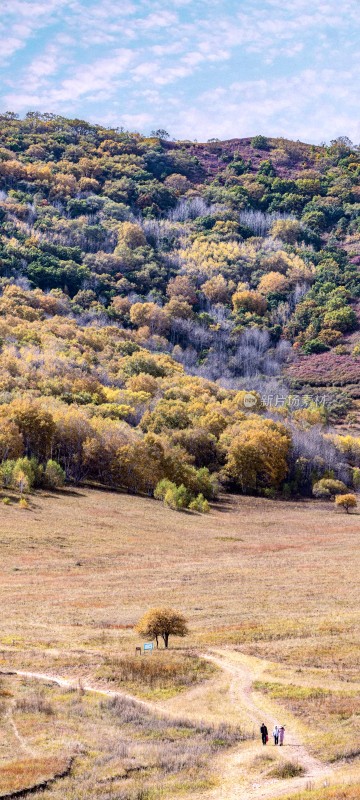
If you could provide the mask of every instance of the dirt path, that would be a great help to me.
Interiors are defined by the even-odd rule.
[[[12,703],[9,707],[5,717],[9,724],[12,730],[15,737],[20,745],[21,749],[28,755],[35,757],[38,755],[38,752],[30,746],[26,740],[21,734],[18,729],[13,716],[14,704]]]
[[[235,652],[218,650],[203,656],[229,674],[230,678],[229,694],[232,702],[239,710],[240,721],[246,715],[247,723],[254,726],[256,737],[254,742],[248,743],[234,751],[222,755],[217,764],[222,774],[222,786],[207,796],[207,800],[256,800],[284,795],[308,788],[310,784],[316,786],[327,785],[334,770],[313,757],[307,750],[303,743],[297,722],[287,712],[285,721],[276,702],[253,691],[252,687],[254,680],[261,678],[266,669],[267,663]],[[287,779],[277,779],[256,777],[254,766],[263,757],[274,757],[274,766],[282,761],[294,761],[303,767],[305,773],[303,777]],[[285,725],[286,729],[284,747],[273,748],[271,737],[272,726],[276,723]],[[263,748],[260,743],[259,727],[263,720],[267,724],[270,736],[270,747]],[[255,776],[251,780],[251,772]]]
[[[135,696],[119,690],[111,690],[97,687],[82,680],[76,679],[67,679],[60,676],[44,673],[19,670],[14,670],[13,674],[18,676],[45,682],[53,683],[61,687],[94,693],[110,698],[122,697],[152,711],[161,712],[159,705],[150,701],[142,700]]]
[[[240,725],[254,731],[256,738],[243,744],[229,752],[223,753],[216,758],[213,766],[221,777],[221,784],[215,789],[200,795],[192,795],[193,800],[255,800],[274,798],[308,788],[310,784],[316,787],[327,785],[333,772],[331,768],[317,760],[308,752],[302,741],[302,735],[297,721],[287,712],[285,721],[276,702],[266,696],[261,695],[253,690],[253,682],[261,678],[267,667],[267,662],[229,650],[216,650],[202,656],[215,664],[229,677],[229,693],[231,704],[238,714]],[[53,683],[65,688],[75,689],[96,693],[107,698],[122,697],[139,705],[157,714],[164,714],[177,717],[179,713],[167,707],[167,702],[161,703],[143,700],[125,692],[97,687],[87,682],[44,673],[18,670],[13,673],[21,677]],[[286,728],[284,748],[275,748],[270,741],[270,747],[263,748],[260,743],[259,725],[264,720],[268,726],[270,734],[274,723],[284,724]],[[266,771],[282,761],[294,761],[303,767],[305,773],[303,777],[287,779],[274,779],[266,776]],[[262,760],[264,756],[269,759],[268,763]],[[29,747],[24,741],[21,746]],[[197,692],[202,687],[196,687]]]

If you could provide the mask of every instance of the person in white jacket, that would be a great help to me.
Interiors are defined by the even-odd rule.
[[[274,739],[274,745],[278,745],[279,739],[279,730],[278,725],[275,724],[272,734]]]

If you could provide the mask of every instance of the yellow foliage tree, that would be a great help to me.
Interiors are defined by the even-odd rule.
[[[23,439],[25,453],[43,460],[50,455],[56,428],[52,415],[43,408],[41,404],[25,398],[24,399],[14,400],[7,410],[7,414],[11,420],[15,423]]]
[[[271,234],[274,238],[278,238],[282,241],[288,244],[295,244],[300,237],[301,229],[301,225],[299,221],[294,219],[278,219],[273,223],[271,230]]]
[[[146,239],[144,234],[140,226],[134,223],[128,222],[123,222],[118,225],[118,243],[123,245],[131,250],[141,247],[146,245]]]
[[[188,319],[194,316],[192,307],[189,302],[185,300],[180,296],[172,296],[169,301],[166,305],[164,309],[170,320],[174,318]]]
[[[169,281],[166,292],[170,298],[180,298],[192,306],[196,301],[197,297],[194,285],[188,276],[184,275],[178,275]]]
[[[337,507],[344,508],[346,513],[350,513],[350,509],[357,507],[357,500],[354,494],[348,493],[350,494],[338,495],[335,498],[335,503]]]
[[[289,283],[286,277],[279,272],[271,271],[263,276],[260,281],[258,285],[258,291],[262,294],[267,295],[271,293],[281,293],[286,292],[289,286]]]
[[[131,322],[138,327],[148,326],[150,333],[163,333],[168,329],[169,325],[168,317],[162,308],[152,302],[147,302],[143,303],[136,303],[131,306],[130,313]]]
[[[159,387],[156,379],[150,375],[142,373],[138,375],[133,375],[127,382],[127,387],[133,392],[144,392],[149,395],[154,396],[158,390]]]
[[[350,463],[354,466],[360,465],[360,437],[356,437],[349,435],[344,436],[336,436],[334,440],[336,445],[346,457]]]
[[[0,461],[3,461],[7,459],[16,459],[22,455],[23,451],[23,439],[18,427],[15,423],[7,419],[0,419]]]
[[[169,638],[171,636],[185,637],[188,633],[187,621],[184,616],[178,612],[170,608],[161,607],[150,609],[139,621],[136,627],[137,633],[143,638],[155,639],[158,647],[158,638],[162,638],[166,649],[168,648]]]
[[[206,298],[212,303],[227,303],[230,298],[230,294],[227,282],[223,276],[220,274],[211,278],[202,285],[202,290],[204,293]]]
[[[266,312],[266,300],[260,293],[249,290],[244,290],[233,293],[232,301],[235,312],[243,311],[247,311],[262,315]]]
[[[228,448],[225,470],[226,475],[238,485],[243,492],[269,487],[278,488],[286,476],[288,470],[287,459],[290,447],[290,436],[285,427],[280,423],[276,423],[270,420],[254,417],[239,425],[235,437],[230,427],[225,433],[221,440]]]
[[[210,276],[221,273],[226,274],[231,266],[238,264],[245,256],[241,244],[234,240],[216,242],[205,237],[199,236],[194,241],[190,247],[180,251],[180,255],[184,258],[188,271],[195,274],[199,272],[205,272]]]

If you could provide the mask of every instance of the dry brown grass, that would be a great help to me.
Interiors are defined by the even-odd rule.
[[[337,785],[314,790],[310,790],[294,794],[291,795],[291,800],[360,800],[360,784],[354,785]],[[284,798],[284,800],[289,800],[289,798]]]
[[[220,725],[222,721],[243,722],[228,692],[229,681],[205,668],[199,655],[214,645],[225,645],[267,660],[263,683],[294,685],[293,695],[280,688],[277,701],[298,718],[301,730],[311,749],[326,758],[356,758],[354,739],[359,733],[357,703],[343,690],[358,690],[360,656],[359,635],[359,594],[356,590],[360,563],[359,515],[340,515],[331,503],[284,502],[232,496],[216,506],[209,517],[176,514],[155,501],[114,493],[85,490],[35,495],[26,514],[14,505],[2,506],[2,577],[0,599],[3,610],[0,635],[0,669],[22,668],[86,679],[99,685],[125,689],[170,703],[170,708],[192,720],[204,718]],[[86,745],[91,752],[100,730],[99,703],[88,697],[81,704],[77,694],[71,695],[76,710],[74,726],[59,715],[42,711],[41,702],[53,709],[53,697],[35,697],[33,686],[15,712],[22,732],[31,723],[38,732],[40,749],[48,746],[50,726],[65,726],[66,740],[78,737],[80,728],[90,725],[92,737]],[[170,640],[171,651],[135,658],[135,646],[141,644],[132,627],[149,606],[172,605],[188,617],[191,634],[186,640]],[[189,795],[208,780],[207,771],[198,766],[175,779],[173,771],[171,792]],[[99,772],[93,759],[83,756],[91,781]],[[15,742],[0,747],[0,757],[10,762]],[[115,723],[106,708],[106,730]],[[65,798],[77,797],[68,788]],[[203,690],[201,680],[211,677]],[[89,724],[89,708],[95,709]],[[52,788],[48,798],[58,797]]]
[[[2,574],[0,601],[7,614],[2,617],[0,640],[0,666],[21,666],[94,677],[104,666],[104,661],[131,655],[140,642],[131,627],[149,606],[168,604],[179,609],[188,617],[192,635],[186,640],[170,640],[172,650],[192,646],[204,649],[209,645],[228,644],[255,655],[302,668],[327,670],[343,681],[357,680],[360,661],[359,628],[359,597],[353,587],[358,578],[360,563],[359,515],[339,515],[332,504],[311,502],[290,503],[235,496],[216,506],[209,517],[176,514],[155,501],[109,492],[81,490],[54,495],[38,494],[33,499],[33,510],[25,515],[15,506],[5,506],[2,511]]]
[[[360,757],[359,733],[360,727],[360,700],[359,693],[354,691],[341,691],[316,687],[258,681],[254,683],[254,688],[281,702],[285,712],[289,711],[309,727],[308,744],[319,757],[324,757],[333,763],[341,760],[352,761]]]
[[[189,688],[211,677],[216,670],[213,665],[191,653],[172,652],[160,651],[160,653],[143,657],[126,655],[117,658],[109,656],[105,657],[104,664],[97,670],[96,677],[142,697],[159,698],[165,699],[171,697],[178,692]]]
[[[226,725],[212,725],[192,722],[185,718],[159,715],[133,701],[121,696],[104,699],[96,695],[61,689],[54,684],[40,686],[33,680],[8,677],[4,679],[13,699],[8,701],[18,736],[13,758],[0,765],[0,797],[35,788],[35,797],[69,800],[108,798],[120,798],[124,800],[139,800],[143,797],[150,797],[151,785],[156,785],[160,797],[168,797],[176,786],[193,781],[195,786],[211,786],[210,764],[214,754],[242,741],[244,737],[242,730]],[[13,733],[7,713],[0,719],[0,738],[8,737]],[[24,756],[24,749],[32,749],[32,755]]]
[[[68,772],[70,764],[68,759],[59,757],[49,756],[51,757],[40,757],[17,759],[9,763],[0,766],[0,798],[4,798],[12,794],[18,793],[43,787],[48,783],[62,776]]]
[[[26,519],[17,507],[3,507],[1,540],[3,560],[3,579],[0,589],[1,605],[8,610],[2,621],[2,644],[22,651],[25,646],[55,647],[72,644],[94,649],[108,645],[130,649],[138,643],[132,631],[123,627],[134,624],[149,605],[169,604],[179,608],[188,616],[193,633],[190,643],[204,642],[208,637],[212,642],[277,641],[308,637],[315,631],[317,646],[323,637],[347,633],[354,641],[358,620],[359,600],[351,582],[359,572],[359,515],[339,515],[332,504],[310,502],[284,503],[252,498],[230,498],[205,518],[194,515],[178,515],[153,501],[114,493],[82,490],[55,496],[37,495]]]

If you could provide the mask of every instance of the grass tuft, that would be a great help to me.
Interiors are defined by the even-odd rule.
[[[277,765],[273,768],[269,774],[269,776],[276,778],[283,779],[287,779],[304,776],[305,770],[303,766],[296,762],[293,762],[289,760]]]

